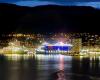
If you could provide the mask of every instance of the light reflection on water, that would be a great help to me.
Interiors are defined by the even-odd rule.
[[[35,58],[37,59],[39,65],[40,65],[40,69],[41,67],[45,69],[48,69],[50,67],[51,69],[54,69],[58,71],[58,70],[62,70],[69,67],[69,68],[71,67],[71,59],[73,58],[71,56],[64,56],[64,55],[60,55],[60,54],[59,55],[42,55],[41,53],[40,55],[36,55]],[[63,64],[70,63],[70,65],[67,65],[66,66]],[[41,65],[40,64],[41,64]],[[44,65],[45,64],[45,65]],[[44,66],[45,66],[45,67]]]
[[[57,55],[58,54],[54,55],[51,55],[53,54],[47,55],[39,54],[31,57],[29,56],[24,56],[19,58],[19,56],[13,56],[9,58],[0,57],[0,80],[50,80],[50,75],[57,71],[64,69],[65,73],[66,77],[67,75],[67,80],[100,80],[99,76],[100,74],[100,57],[90,57],[76,56],[76,57],[60,55],[61,54]]]
[[[27,60],[25,59],[33,58],[34,55],[22,54],[23,55],[19,54],[6,54],[5,57],[7,60],[12,60],[17,61],[22,59]]]

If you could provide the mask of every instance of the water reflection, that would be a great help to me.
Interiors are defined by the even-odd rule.
[[[60,55],[45,55],[39,54],[41,55],[36,55],[35,58],[38,62],[38,65],[41,65],[40,68],[49,69],[47,68],[51,69],[55,69],[56,71],[65,69],[66,67],[69,71],[71,67],[71,61],[72,57],[70,56],[66,56],[58,54]],[[65,64],[66,64],[66,65],[65,66]]]
[[[99,63],[100,63],[99,57],[79,57],[79,59],[77,59],[74,57],[72,61],[72,73],[74,73],[76,76],[73,77],[74,80],[77,80],[78,78],[80,79],[79,77],[84,77],[81,80],[87,79],[86,80],[97,80],[100,79],[99,76],[100,75],[100,67],[99,67]],[[77,77],[76,79],[75,77]],[[80,59],[81,58],[81,59]],[[78,76],[78,77],[77,76]]]
[[[64,56],[62,55],[60,55],[59,60],[59,70],[63,70],[64,68]]]
[[[5,57],[7,60],[12,60],[17,61],[22,59],[26,60],[27,59],[33,58],[34,55],[24,54],[20,55],[22,54],[6,54]]]
[[[60,55],[61,54],[57,55],[47,55],[40,54],[36,55],[32,57],[26,57],[26,59],[24,55],[24,57],[20,57],[20,59],[13,57],[10,59],[6,57],[0,57],[0,80],[53,80],[53,78],[51,78],[51,75],[55,75],[54,73],[58,72],[60,70],[64,70],[64,74],[66,78],[66,80],[100,80],[100,76],[99,78],[100,72],[100,57],[84,57],[80,56],[79,58],[79,56],[75,57]]]

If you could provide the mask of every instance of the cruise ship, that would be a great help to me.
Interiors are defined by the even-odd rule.
[[[51,44],[46,42],[44,43],[36,49],[36,53],[63,53],[70,52],[73,45],[69,44],[70,43],[66,43],[60,42]]]

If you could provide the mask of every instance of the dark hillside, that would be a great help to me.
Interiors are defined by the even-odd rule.
[[[10,4],[0,4],[0,28],[1,26],[0,32],[3,33],[9,33],[13,31],[20,32],[52,32],[84,32],[99,32],[100,20],[99,22],[100,16],[100,10],[91,7],[79,6],[81,7],[75,6],[70,6],[72,7],[66,6],[50,5],[43,6],[31,7],[26,7],[18,6]]]

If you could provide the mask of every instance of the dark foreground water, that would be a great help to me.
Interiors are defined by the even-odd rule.
[[[51,75],[56,72],[60,70],[64,69],[66,78],[66,80],[100,80],[100,57],[92,57],[88,58],[84,57],[75,57],[60,55],[38,55],[40,54],[37,55],[32,58],[28,58],[18,59],[18,57],[13,57],[12,59],[4,58],[5,57],[0,57],[0,80],[51,80]]]

